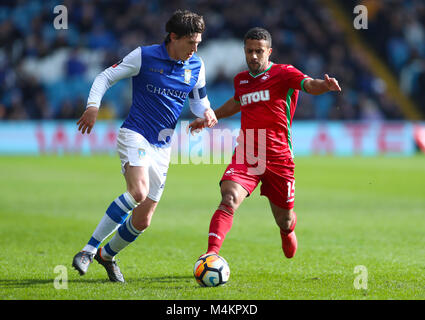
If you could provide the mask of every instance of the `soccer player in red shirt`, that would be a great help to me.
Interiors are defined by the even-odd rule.
[[[272,52],[270,32],[261,28],[252,28],[244,36],[244,48],[248,70],[237,74],[234,79],[235,95],[214,112],[218,120],[241,112],[241,130],[237,139],[238,143],[231,162],[226,169],[220,182],[222,199],[210,222],[207,253],[219,253],[225,236],[232,226],[234,213],[246,197],[250,195],[261,181],[261,195],[268,197],[275,220],[280,229],[283,252],[287,258],[293,258],[297,249],[297,239],[294,231],[297,219],[294,209],[295,184],[291,129],[292,120],[296,107],[299,90],[316,95],[332,91],[342,91],[337,80],[326,75],[324,79],[312,79],[291,65],[273,63],[269,59]],[[204,119],[196,119],[189,125],[190,131],[199,130],[205,127]]]

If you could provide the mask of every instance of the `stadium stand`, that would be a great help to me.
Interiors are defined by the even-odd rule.
[[[51,0],[14,1],[3,0],[0,6],[0,119],[77,119],[84,108],[91,84],[97,74],[120,59],[137,46],[162,42],[166,32],[161,28],[172,12],[177,9],[190,9],[203,15],[207,26],[199,52],[207,55],[206,49],[213,43],[219,43],[223,51],[232,49],[227,46],[229,39],[240,40],[250,27],[261,26],[269,29],[273,37],[273,62],[291,64],[313,77],[321,77],[327,73],[337,78],[344,89],[340,95],[311,96],[302,93],[295,116],[299,120],[400,120],[406,118],[401,109],[388,95],[385,79],[379,78],[364,62],[364,57],[352,48],[326,5],[320,1],[306,0],[267,0],[261,1],[233,0],[140,1],[132,0],[115,1],[99,0],[90,1],[76,0],[55,1]],[[424,56],[425,52],[424,5],[422,1],[394,1],[379,7],[371,6],[370,32],[365,33],[366,39],[395,74],[404,93],[412,98],[425,114],[423,87],[425,75]],[[209,72],[207,60],[208,93],[214,109],[232,95],[232,75],[224,71],[228,65],[238,65],[242,68],[240,56],[229,55],[228,59],[221,61],[221,72]],[[125,116],[131,103],[130,81],[121,81],[108,91],[103,100],[100,118],[119,118]],[[57,30],[52,26],[55,16],[53,9],[57,4],[65,5],[68,13],[68,30]],[[182,117],[193,117],[186,107]],[[347,10],[351,10],[355,2],[346,5]],[[239,61],[232,61],[232,56]]]
[[[368,32],[365,32],[366,39],[397,77],[400,87],[405,94],[412,98],[424,116],[425,114],[425,78],[425,2],[421,0],[411,0],[407,1],[397,0],[390,0],[385,2],[368,0],[362,2],[368,8],[369,18]],[[354,6],[357,1],[344,1],[347,10],[349,10],[350,4]]]

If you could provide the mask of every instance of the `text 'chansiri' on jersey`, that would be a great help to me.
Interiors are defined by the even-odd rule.
[[[202,59],[195,54],[189,59],[185,61],[178,61],[170,58],[166,49],[165,43],[155,45],[139,47],[131,52],[120,61],[102,72],[94,81],[89,96],[87,105],[99,107],[101,99],[108,88],[118,81],[125,78],[132,78],[132,103],[129,114],[121,126],[142,134],[152,145],[162,147],[169,143],[186,99],[189,97],[189,104],[192,111],[197,117],[203,117],[204,109],[211,107],[206,93],[205,68]]]

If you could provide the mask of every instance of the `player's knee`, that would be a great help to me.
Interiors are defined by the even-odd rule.
[[[132,195],[135,201],[139,203],[143,202],[147,197],[148,193],[148,189],[147,188],[142,186],[138,186],[138,187],[129,188],[128,192]]]
[[[281,223],[277,223],[281,230],[286,231],[284,232],[289,232],[291,230],[292,222],[292,221],[288,220],[290,221],[282,221]]]
[[[238,196],[237,191],[231,190],[224,192],[222,196],[222,200],[220,204],[221,209],[225,211],[231,211],[228,213],[233,214],[233,212],[238,206]]]

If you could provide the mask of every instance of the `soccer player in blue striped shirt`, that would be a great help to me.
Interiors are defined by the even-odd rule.
[[[117,139],[117,148],[121,163],[122,172],[126,180],[127,190],[110,204],[87,244],[74,257],[72,265],[83,276],[94,258],[105,268],[111,281],[124,283],[124,278],[114,258],[122,250],[136,239],[149,225],[162,194],[170,160],[170,139],[187,97],[191,110],[197,116],[205,119],[205,126],[212,127],[217,121],[206,94],[205,69],[202,59],[196,55],[197,47],[201,41],[205,25],[202,17],[189,11],[177,10],[166,24],[167,37],[162,44],[138,47],[119,62],[108,68],[98,75],[92,85],[87,102],[87,108],[77,123],[80,132],[89,134],[94,126],[102,98],[108,88],[121,79],[132,77],[133,93],[132,104],[128,115],[121,127]],[[104,247],[99,246],[114,231],[118,231]]]

